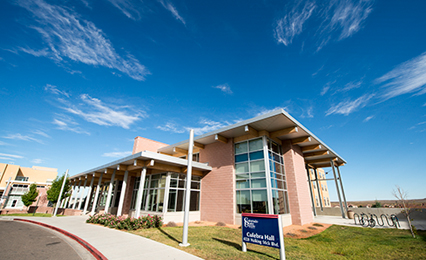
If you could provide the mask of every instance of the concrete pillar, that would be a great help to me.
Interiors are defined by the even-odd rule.
[[[117,212],[117,216],[121,216],[123,207],[124,201],[126,190],[128,176],[128,172],[126,169],[125,173],[122,186],[121,191],[120,197],[119,204]]]
[[[87,180],[86,178],[83,185],[83,189],[80,188],[80,194],[78,206],[78,210],[82,209],[81,208],[81,206],[83,199],[83,197],[87,182]]]
[[[72,208],[75,209],[78,201],[79,200],[79,196],[81,191],[81,181],[80,179],[78,185],[76,189],[77,190],[75,196],[74,203]]]
[[[141,172],[139,188],[138,187],[138,191],[136,203],[136,209],[135,216],[136,218],[140,217],[140,214],[142,202],[143,192],[146,175],[146,167],[143,167]],[[166,188],[167,190],[167,187]]]
[[[314,216],[318,215],[316,213],[316,211],[314,197],[314,195],[312,189],[312,183],[310,177],[310,173],[309,168],[306,164],[306,168],[308,180],[308,184],[311,197],[312,209]]]
[[[110,202],[111,200],[113,185],[115,177],[116,171],[116,169],[114,169],[114,171],[111,177],[108,189],[108,193],[106,202],[105,207],[105,213],[109,213]]]
[[[342,218],[345,218],[345,213],[343,209],[341,198],[339,186],[337,181],[336,172],[333,160],[331,158],[330,161],[333,172],[336,188],[339,201],[340,208],[341,210]]]
[[[87,211],[87,209],[91,199],[91,197],[94,181],[94,176],[92,176],[91,182],[89,188],[88,187],[88,192],[86,196],[86,199],[83,211],[83,215],[85,215]]]
[[[338,176],[339,179],[342,192],[342,194],[343,198],[346,211],[347,212],[348,212],[348,208],[345,194],[343,186],[342,178],[340,172],[338,165],[337,167],[336,165]]]
[[[320,206],[321,213],[323,211],[322,196],[321,191],[323,190],[320,187],[320,183],[319,181],[317,168],[315,168],[314,171],[315,175],[315,179],[317,188],[317,192]]]
[[[92,207],[91,213],[92,215],[96,213],[95,212],[97,204],[99,193],[100,192],[100,188],[102,180],[103,172],[102,172],[98,182],[97,187],[95,193],[95,197],[93,202]]]

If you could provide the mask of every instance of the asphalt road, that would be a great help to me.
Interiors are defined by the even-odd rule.
[[[37,225],[15,221],[0,221],[0,259],[53,259],[70,260],[95,259],[88,251],[75,241],[58,232]]]

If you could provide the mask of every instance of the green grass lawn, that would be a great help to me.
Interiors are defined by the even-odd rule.
[[[362,228],[341,226],[334,225],[317,235],[304,239],[285,238],[285,250],[287,259],[426,259],[426,231],[419,231],[417,238],[413,239],[408,230]],[[279,250],[273,248],[260,246],[248,243],[248,250],[245,254],[241,250],[241,230],[222,227],[207,227],[189,227],[188,236],[188,241],[191,245],[185,248],[179,247],[182,237],[182,227],[166,227],[155,229],[149,229],[133,231],[131,233],[145,237],[180,249],[205,259],[279,259]]]

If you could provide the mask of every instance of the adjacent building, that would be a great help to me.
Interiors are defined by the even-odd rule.
[[[0,209],[9,210],[20,210],[25,208],[20,197],[29,190],[29,186],[34,183],[36,184],[39,192],[39,196],[37,199],[39,202],[39,206],[46,206],[48,203],[46,192],[48,188],[56,177],[57,175],[57,169],[53,168],[34,166],[30,168],[17,165],[0,163]]]
[[[166,223],[170,221],[182,222],[183,216],[186,181],[191,181],[190,199],[190,221],[220,221],[231,224],[241,224],[241,213],[279,214],[285,225],[301,225],[312,222],[315,214],[315,197],[311,183],[315,183],[317,179],[312,179],[309,172],[314,169],[323,173],[322,168],[331,168],[339,194],[339,201],[344,195],[339,167],[347,162],[312,133],[283,110],[277,110],[272,112],[247,120],[195,137],[191,180],[186,179],[189,139],[170,145],[140,137],[135,138],[132,155],[94,168],[70,177],[74,187],[74,194],[68,203],[68,207],[77,207],[87,213],[108,212],[114,214],[136,217],[146,214],[160,214]],[[342,218],[346,215],[341,203]]]

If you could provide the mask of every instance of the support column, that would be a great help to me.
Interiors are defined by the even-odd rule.
[[[75,184],[73,184],[71,190],[71,195],[68,197],[69,199],[67,203],[67,208],[72,208],[73,195],[75,194]]]
[[[341,210],[342,218],[345,218],[345,213],[343,209],[341,198],[340,192],[336,176],[336,172],[333,160],[331,158],[330,161],[333,172],[336,188],[339,201],[340,208]]]
[[[79,196],[81,191],[81,180],[79,180],[78,187],[76,188],[77,192],[76,190],[76,195],[74,201],[74,203],[72,209],[75,209],[78,201],[79,200]]]
[[[101,181],[102,181],[103,172],[102,172],[98,182],[97,187],[95,192],[95,196],[92,207],[91,213],[92,215],[95,214],[96,206],[97,206],[97,202],[100,190]]]
[[[110,182],[108,189],[107,200],[106,199],[105,209],[105,213],[109,213],[110,202],[111,200],[113,185],[115,177],[116,171],[116,169],[114,169],[114,171],[111,177]]]
[[[164,219],[167,213],[169,199],[170,183],[171,178],[171,174],[172,173],[168,172],[166,177],[166,181],[164,197],[163,210],[163,217]]]
[[[318,178],[318,175],[317,168],[314,168],[315,178],[316,185],[317,187],[317,191],[320,207],[321,212],[323,211],[322,196],[321,192],[320,185]]]
[[[94,182],[94,176],[92,176],[91,182],[89,187],[88,192],[86,196],[86,199],[83,211],[83,215],[85,215],[87,211],[87,209],[91,199],[92,190]]]
[[[86,187],[87,181],[87,179],[85,179],[83,186],[83,190],[82,192],[80,187],[80,196],[78,206],[78,210],[81,210],[81,206],[83,198],[84,192]]]
[[[342,192],[342,194],[343,198],[346,211],[347,212],[348,212],[348,208],[345,194],[343,186],[342,179],[338,165],[337,167],[336,165],[338,176],[339,179]]]
[[[138,191],[136,203],[136,208],[135,217],[138,218],[140,217],[140,213],[141,209],[144,185],[146,176],[146,167],[143,167],[141,172],[140,181],[138,189]]]
[[[128,172],[126,169],[122,185],[120,196],[119,204],[117,212],[117,216],[121,216],[122,212],[126,190],[128,174]]]
[[[311,197],[312,207],[313,212],[314,216],[317,216],[316,211],[314,197],[312,189],[312,183],[311,181],[309,168],[306,164],[306,168],[308,179],[309,188]]]
[[[70,197],[71,196],[67,197],[65,201],[64,208],[68,208],[69,204]]]

